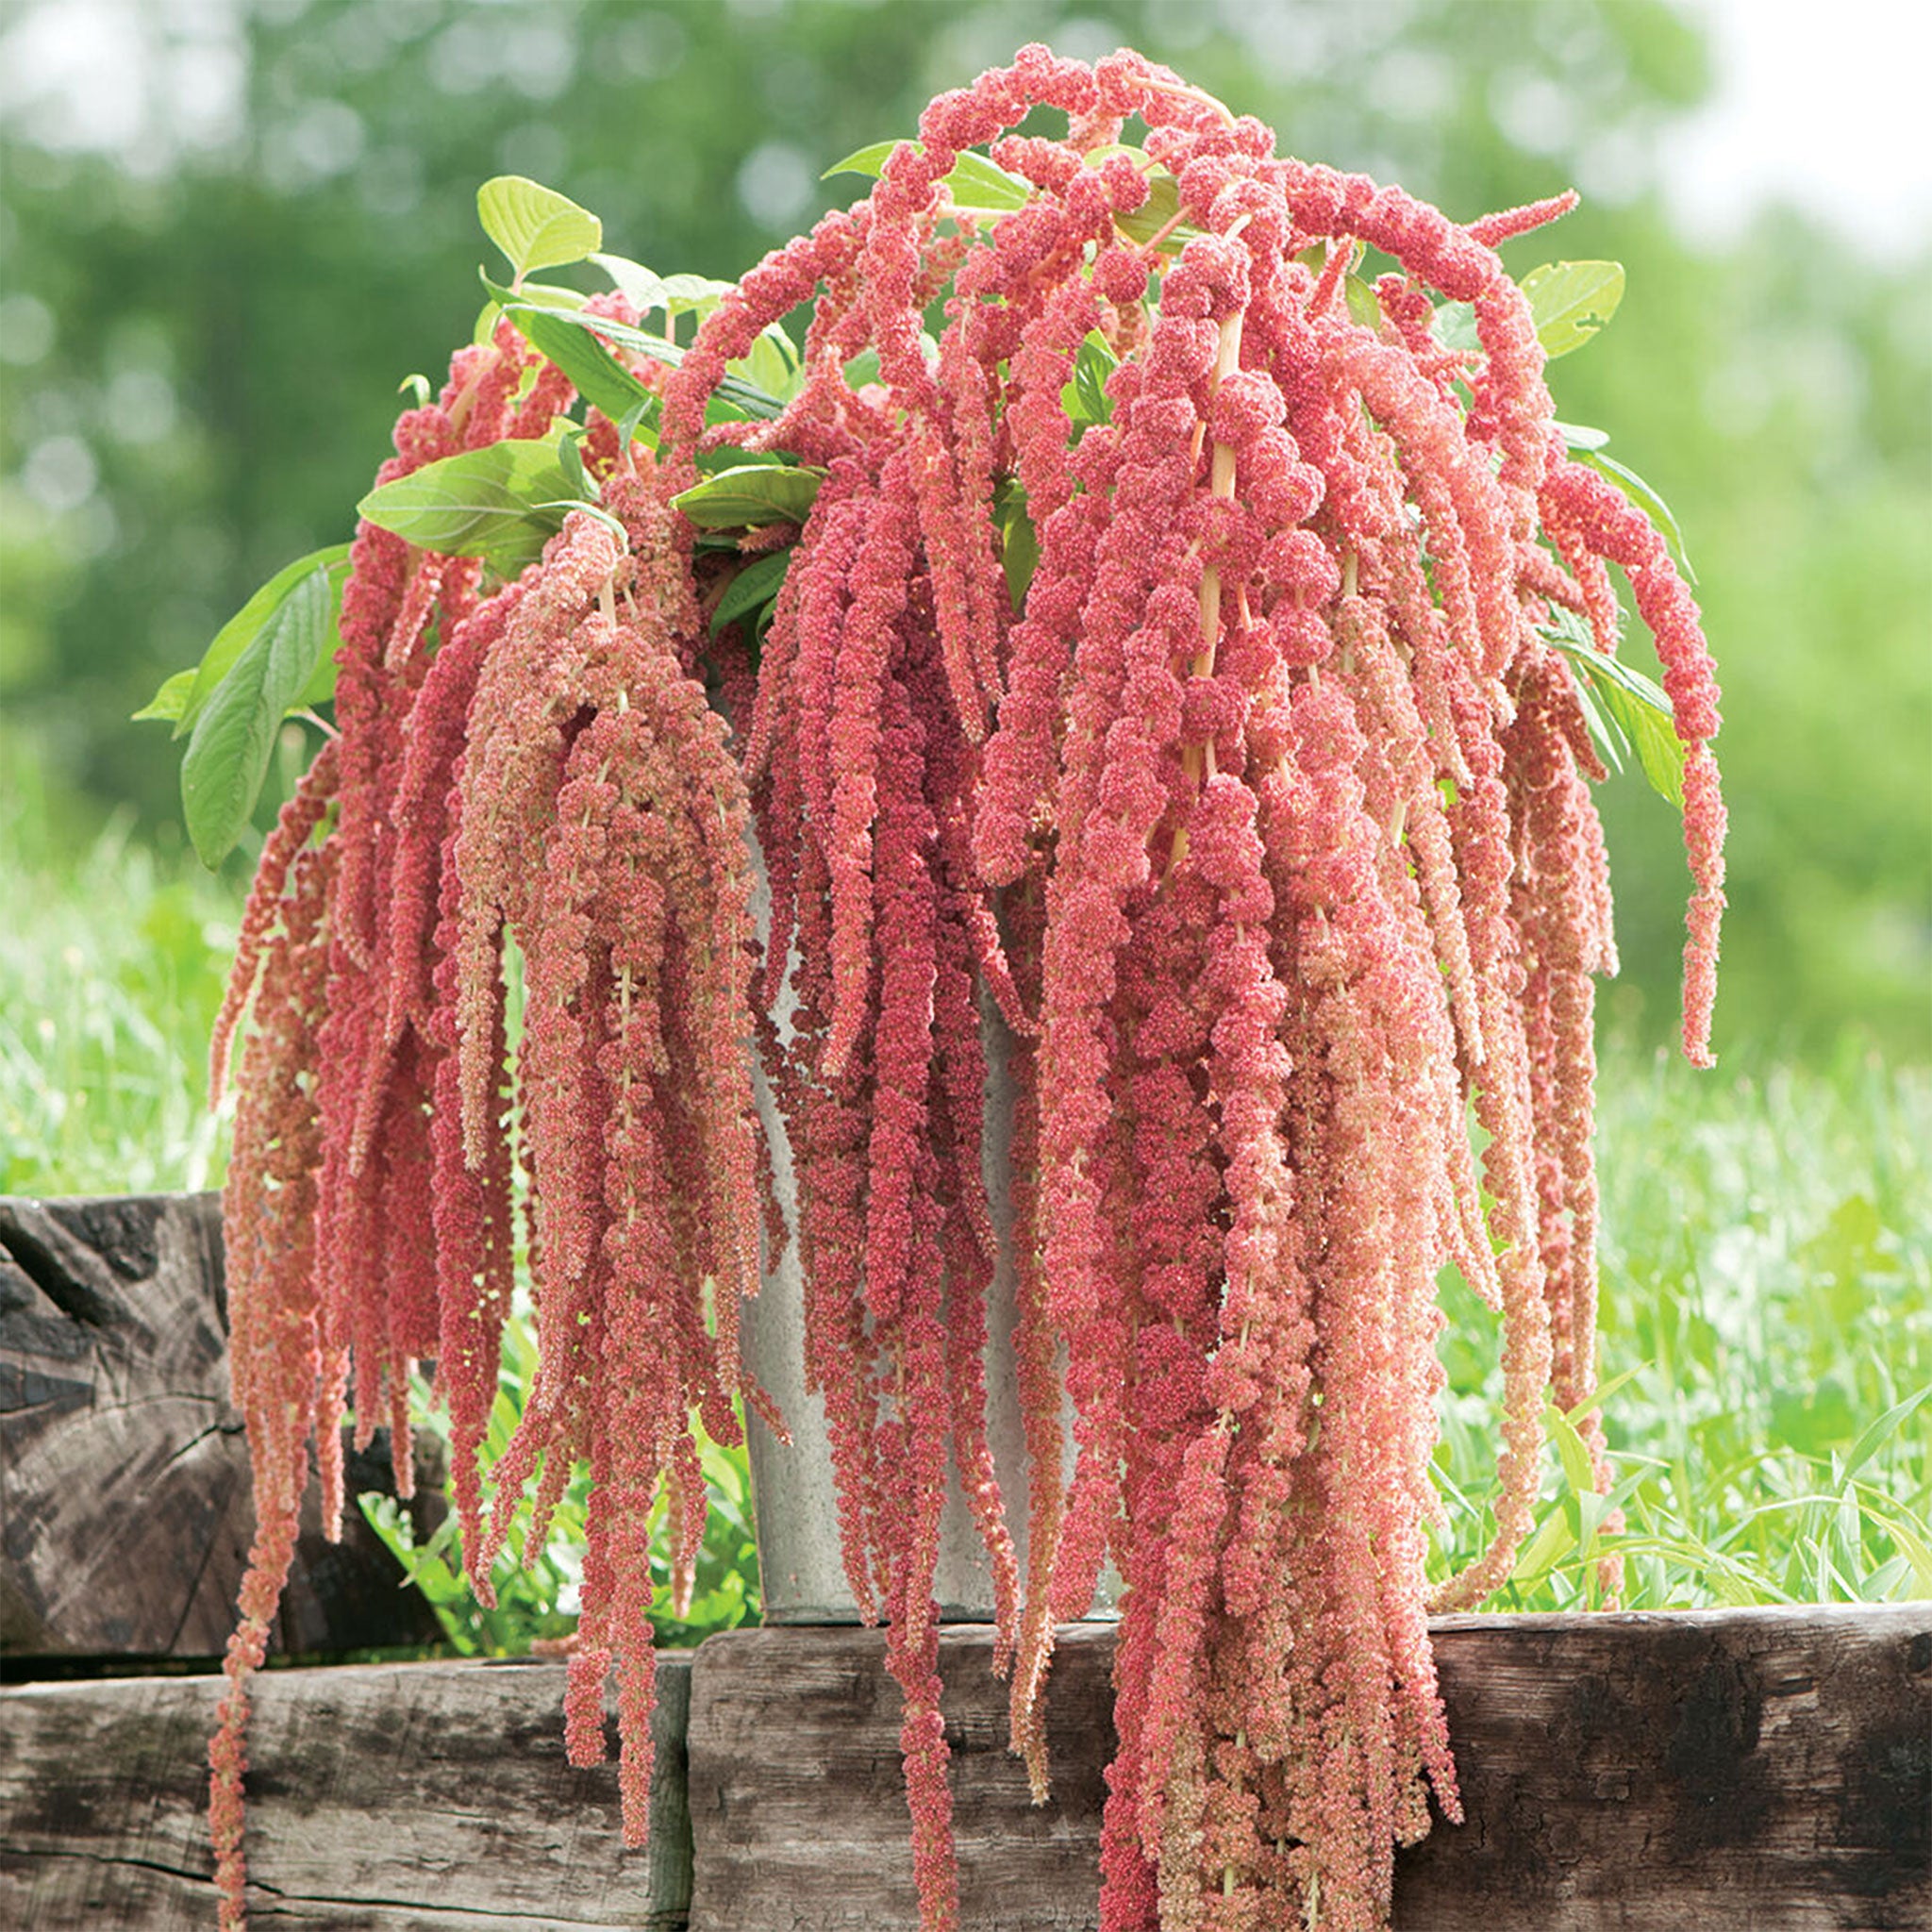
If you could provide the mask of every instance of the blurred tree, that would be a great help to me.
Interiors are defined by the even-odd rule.
[[[855,146],[910,128],[920,103],[1038,37],[1085,58],[1129,42],[1274,124],[1295,151],[1397,179],[1463,217],[1579,182],[1594,204],[1556,234],[1515,244],[1519,269],[1551,253],[1625,259],[1632,286],[1609,343],[1553,372],[1564,413],[1614,428],[1613,449],[1665,490],[1688,530],[1729,694],[1736,884],[1721,1038],[1774,1027],[1812,1040],[1860,1018],[1905,1051],[1932,1052],[1925,780],[1913,774],[1928,738],[1927,339],[1898,317],[1924,313],[1927,263],[1855,264],[1831,238],[1774,225],[1719,259],[1675,242],[1655,199],[1654,134],[1709,85],[1698,34],[1656,0],[16,0],[0,49],[0,358],[8,398],[0,438],[0,699],[74,784],[141,804],[147,826],[172,838],[175,758],[160,731],[120,722],[281,561],[345,534],[409,370],[436,374],[475,316],[474,187],[494,172],[532,174],[600,212],[612,246],[658,266],[732,275],[841,195],[818,172]],[[1682,875],[1669,813],[1631,783],[1608,791],[1633,1023],[1666,1036]]]

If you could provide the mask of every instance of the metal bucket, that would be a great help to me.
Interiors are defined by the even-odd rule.
[[[741,1309],[742,1359],[750,1374],[774,1397],[792,1439],[782,1443],[754,1416],[748,1417],[748,1439],[765,1621],[772,1624],[850,1624],[859,1620],[841,1560],[836,1490],[823,1403],[804,1388],[804,1285],[795,1242],[795,1184],[791,1152],[781,1113],[759,1065],[753,1075],[758,1111],[770,1148],[774,1189],[786,1217],[788,1237],[781,1254],[769,1258],[759,1294]],[[1010,1531],[1025,1575],[1028,1458],[1018,1396],[1013,1348],[1016,1298],[1009,1154],[1014,1091],[1008,1065],[1013,1038],[986,996],[981,997],[981,1036],[987,1061],[982,1172],[1000,1252],[988,1300],[985,1360],[988,1436]],[[947,1622],[991,1622],[993,1616],[992,1569],[961,1491],[949,1451],[948,1486],[934,1591]],[[760,938],[769,932],[769,906],[762,858],[753,840]],[[773,1015],[781,1038],[789,1041],[792,1005],[789,982]],[[1110,1570],[1102,1584],[1102,1601],[1111,1603]]]
[[[859,1616],[844,1574],[828,1434],[822,1401],[804,1388],[804,1284],[794,1240],[791,1238],[763,1275],[760,1293],[741,1310],[742,1356],[748,1373],[773,1396],[792,1438],[787,1446],[753,1415],[747,1424],[765,1622],[774,1624],[856,1624]],[[1012,1090],[1005,1061],[1010,1037],[994,1015],[981,1020],[989,1064],[983,1167],[1001,1254],[989,1295],[986,1362],[989,1439],[1008,1519],[1024,1565],[1027,1458],[1014,1374],[1012,1339],[1016,1312],[1008,1162]],[[991,1622],[994,1608],[991,1566],[949,1457],[948,1486],[934,1591],[948,1621]],[[755,1082],[759,1117],[770,1146],[774,1181],[791,1236],[795,1195],[791,1153],[780,1112],[760,1068]]]

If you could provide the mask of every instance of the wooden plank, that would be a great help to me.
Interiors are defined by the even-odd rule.
[[[1932,1605],[1575,1617],[1489,1617],[1440,1620],[1435,1643],[1469,1818],[1398,1857],[1395,1923],[1398,1932],[1671,1932],[1703,1924],[1773,1932],[1890,1932],[1932,1924]],[[787,1629],[731,1633],[705,1644],[696,1666],[690,1744],[695,1868],[691,1932],[911,1932],[917,1922],[896,1741],[898,1703],[877,1631]],[[941,1639],[964,1924],[978,1932],[1085,1932],[1095,1924],[1101,1769],[1112,1747],[1108,1695],[1111,1630],[1088,1624],[1063,1633],[1048,1707],[1056,1785],[1048,1807],[1033,1810],[1020,1768],[1004,1755],[1004,1689],[991,1678],[991,1633],[956,1627]]]
[[[701,1646],[692,1687],[691,1790],[695,1857],[692,1932],[882,1932],[919,1924],[899,1749],[900,1693],[885,1664],[882,1632],[794,1626],[730,1632]],[[939,1645],[961,1888],[961,1924],[974,1932],[1073,1932],[1094,1926],[1104,1765],[1112,1749],[1111,1625],[1090,1624],[1063,1627],[1047,1692],[1047,1733],[1055,1780],[1049,1804],[1032,1807],[1024,1767],[1008,1752],[1007,1685],[992,1675],[991,1631],[985,1625],[948,1626]]]
[[[208,1194],[44,1201],[0,1198],[0,1631],[6,1656],[210,1657],[225,1645],[253,1526],[246,1442],[229,1394],[219,1200]],[[272,1647],[279,1651],[326,1652],[428,1642],[441,1633],[419,1594],[398,1591],[399,1570],[350,1504],[341,1546],[325,1542],[314,1490]],[[418,1536],[426,1535],[443,1512],[439,1455],[427,1441],[419,1459]],[[391,1488],[386,1435],[349,1468],[350,1490]]]
[[[615,1715],[606,1717],[611,1762],[580,1772],[563,1759],[563,1666],[551,1662],[413,1664],[269,1671],[257,1680],[249,1779],[250,1916],[258,1924],[303,1924],[359,1932],[567,1932],[611,1925],[674,1932],[686,1924],[691,1856],[683,1745],[691,1675],[688,1652],[660,1657],[652,1843],[625,1854],[619,1830]],[[139,1925],[148,1932],[201,1931],[214,1923],[204,1755],[221,1679],[151,1676],[90,1683],[40,1684],[0,1691],[0,1924],[57,1932]]]

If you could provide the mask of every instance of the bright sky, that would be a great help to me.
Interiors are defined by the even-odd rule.
[[[1688,9],[1705,17],[1712,33],[1717,92],[1705,110],[1665,139],[1673,202],[1694,233],[1715,239],[1734,233],[1753,206],[1774,194],[1795,199],[1851,231],[1874,251],[1918,254],[1932,241],[1932,10],[1920,0],[1682,0]]]

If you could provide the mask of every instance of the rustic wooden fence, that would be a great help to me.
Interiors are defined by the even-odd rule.
[[[621,1926],[718,1932],[889,1932],[917,1924],[897,1749],[897,1699],[876,1631],[791,1627],[738,1632],[663,1661],[652,1844],[621,1850],[614,1766],[577,1772],[562,1758],[562,1666],[546,1662],[398,1664],[275,1670],[259,1680],[250,1776],[251,1879],[258,1921],[400,1932]],[[1399,1857],[1395,1924],[1421,1932],[1680,1932],[1680,1928],[1922,1928],[1932,1924],[1932,1606],[1441,1620],[1436,1642],[1469,1817]],[[240,1453],[219,1385],[219,1236],[206,1202],[0,1203],[0,1600],[12,1674],[47,1672],[51,1656],[194,1655],[216,1649],[245,1547],[246,1507],[211,1458]],[[207,1926],[212,1923],[202,1755],[220,1683],[208,1674],[82,1676],[64,1674],[0,1691],[0,1925],[33,1928]],[[1005,1744],[1004,1698],[984,1628],[958,1625],[941,1639],[965,1924],[974,1932],[1066,1932],[1093,1926],[1112,1630],[1089,1624],[1064,1633],[1048,1700],[1055,1792],[1037,1809]],[[375,1641],[372,1605],[405,1606],[375,1551],[364,1573],[309,1571],[309,1607],[281,1635],[291,1649]],[[109,1618],[92,1599],[117,1590],[125,1607]]]

